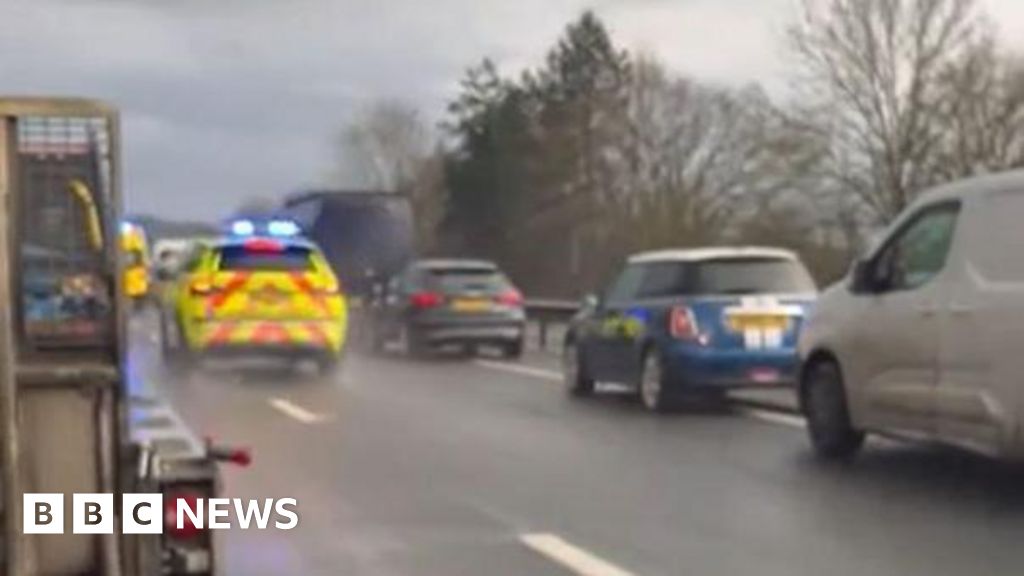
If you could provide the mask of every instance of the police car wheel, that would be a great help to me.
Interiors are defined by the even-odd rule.
[[[803,408],[808,425],[809,437],[816,455],[824,460],[839,460],[851,458],[862,446],[865,436],[863,432],[854,428],[849,417],[842,377],[838,366],[832,361],[819,361],[808,367],[805,375]]]
[[[587,372],[585,360],[575,342],[571,340],[565,343],[563,347],[562,362],[563,377],[566,388],[570,395],[578,397],[590,396],[594,393],[595,383]]]
[[[325,355],[318,358],[316,362],[318,374],[322,376],[330,376],[339,372],[342,364],[342,360],[340,355]]]

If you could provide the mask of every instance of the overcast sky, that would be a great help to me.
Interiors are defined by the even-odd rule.
[[[727,84],[760,81],[777,90],[784,86],[782,27],[793,15],[794,0],[0,0],[0,94],[61,93],[99,97],[115,102],[124,113],[126,192],[130,210],[179,217],[219,218],[246,197],[279,195],[324,181],[331,172],[337,134],[351,112],[373,98],[401,99],[419,108],[426,119],[438,120],[464,69],[489,55],[508,73],[537,64],[566,24],[586,8],[594,8],[622,47],[655,53],[675,71]],[[1009,44],[1024,50],[1024,0],[984,0]]]

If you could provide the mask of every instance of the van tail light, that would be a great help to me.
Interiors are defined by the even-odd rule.
[[[204,517],[205,511],[199,508],[203,503],[202,497],[199,493],[185,492],[178,492],[167,495],[164,500],[164,523],[165,533],[169,537],[176,540],[192,540],[202,533],[204,529],[194,524],[188,513],[182,513],[182,525],[179,529],[177,524],[178,510],[179,505],[186,506],[200,517]]]
[[[692,309],[686,306],[676,306],[671,309],[669,316],[669,332],[672,337],[679,340],[699,340],[700,336],[697,324]]]
[[[521,293],[517,289],[511,288],[498,295],[496,299],[499,304],[512,307],[519,307],[523,305],[523,298]]]
[[[441,294],[434,292],[419,292],[411,294],[409,301],[411,307],[415,309],[425,309],[434,308],[440,306],[443,301],[443,297]]]

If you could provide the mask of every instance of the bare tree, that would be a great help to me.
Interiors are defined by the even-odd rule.
[[[634,63],[634,84],[630,102],[630,126],[625,153],[631,167],[630,194],[625,197],[625,211],[644,224],[634,236],[641,238],[641,244],[694,243],[720,241],[741,212],[766,198],[787,195],[801,187],[800,182],[808,172],[804,165],[821,154],[815,143],[793,128],[758,87],[733,90],[705,86],[684,78],[670,76],[654,59],[642,58]]]
[[[879,220],[888,220],[909,203],[917,192],[937,179],[933,169],[942,134],[943,73],[981,42],[987,32],[972,0],[804,0],[802,19],[790,29],[791,44],[801,66],[798,78],[804,99],[811,104],[805,114],[818,118],[815,128],[828,142],[827,174],[843,192],[852,194]]]
[[[1001,52],[992,38],[977,45],[949,68],[943,76],[940,104],[942,125],[941,152],[936,156],[934,170],[947,179],[962,177],[981,172],[989,172],[1024,166],[1024,61]]]
[[[412,184],[420,164],[430,153],[431,141],[429,131],[415,109],[393,100],[380,100],[372,103],[358,112],[342,134],[341,141],[342,165],[350,178],[357,180],[358,184],[396,192],[406,191]]]

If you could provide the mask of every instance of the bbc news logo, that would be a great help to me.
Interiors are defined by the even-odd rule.
[[[178,533],[207,529],[221,530],[234,528],[266,530],[272,527],[279,530],[291,530],[298,526],[297,500],[290,498],[276,499],[200,498],[193,496],[172,496],[165,501],[161,493],[122,494],[120,531],[125,534],[162,534],[166,530]],[[112,534],[115,530],[116,507],[113,494],[91,493],[79,494],[72,494],[71,520],[73,534]],[[25,493],[23,497],[23,533],[28,534],[63,534],[65,530],[65,495],[60,493]]]

